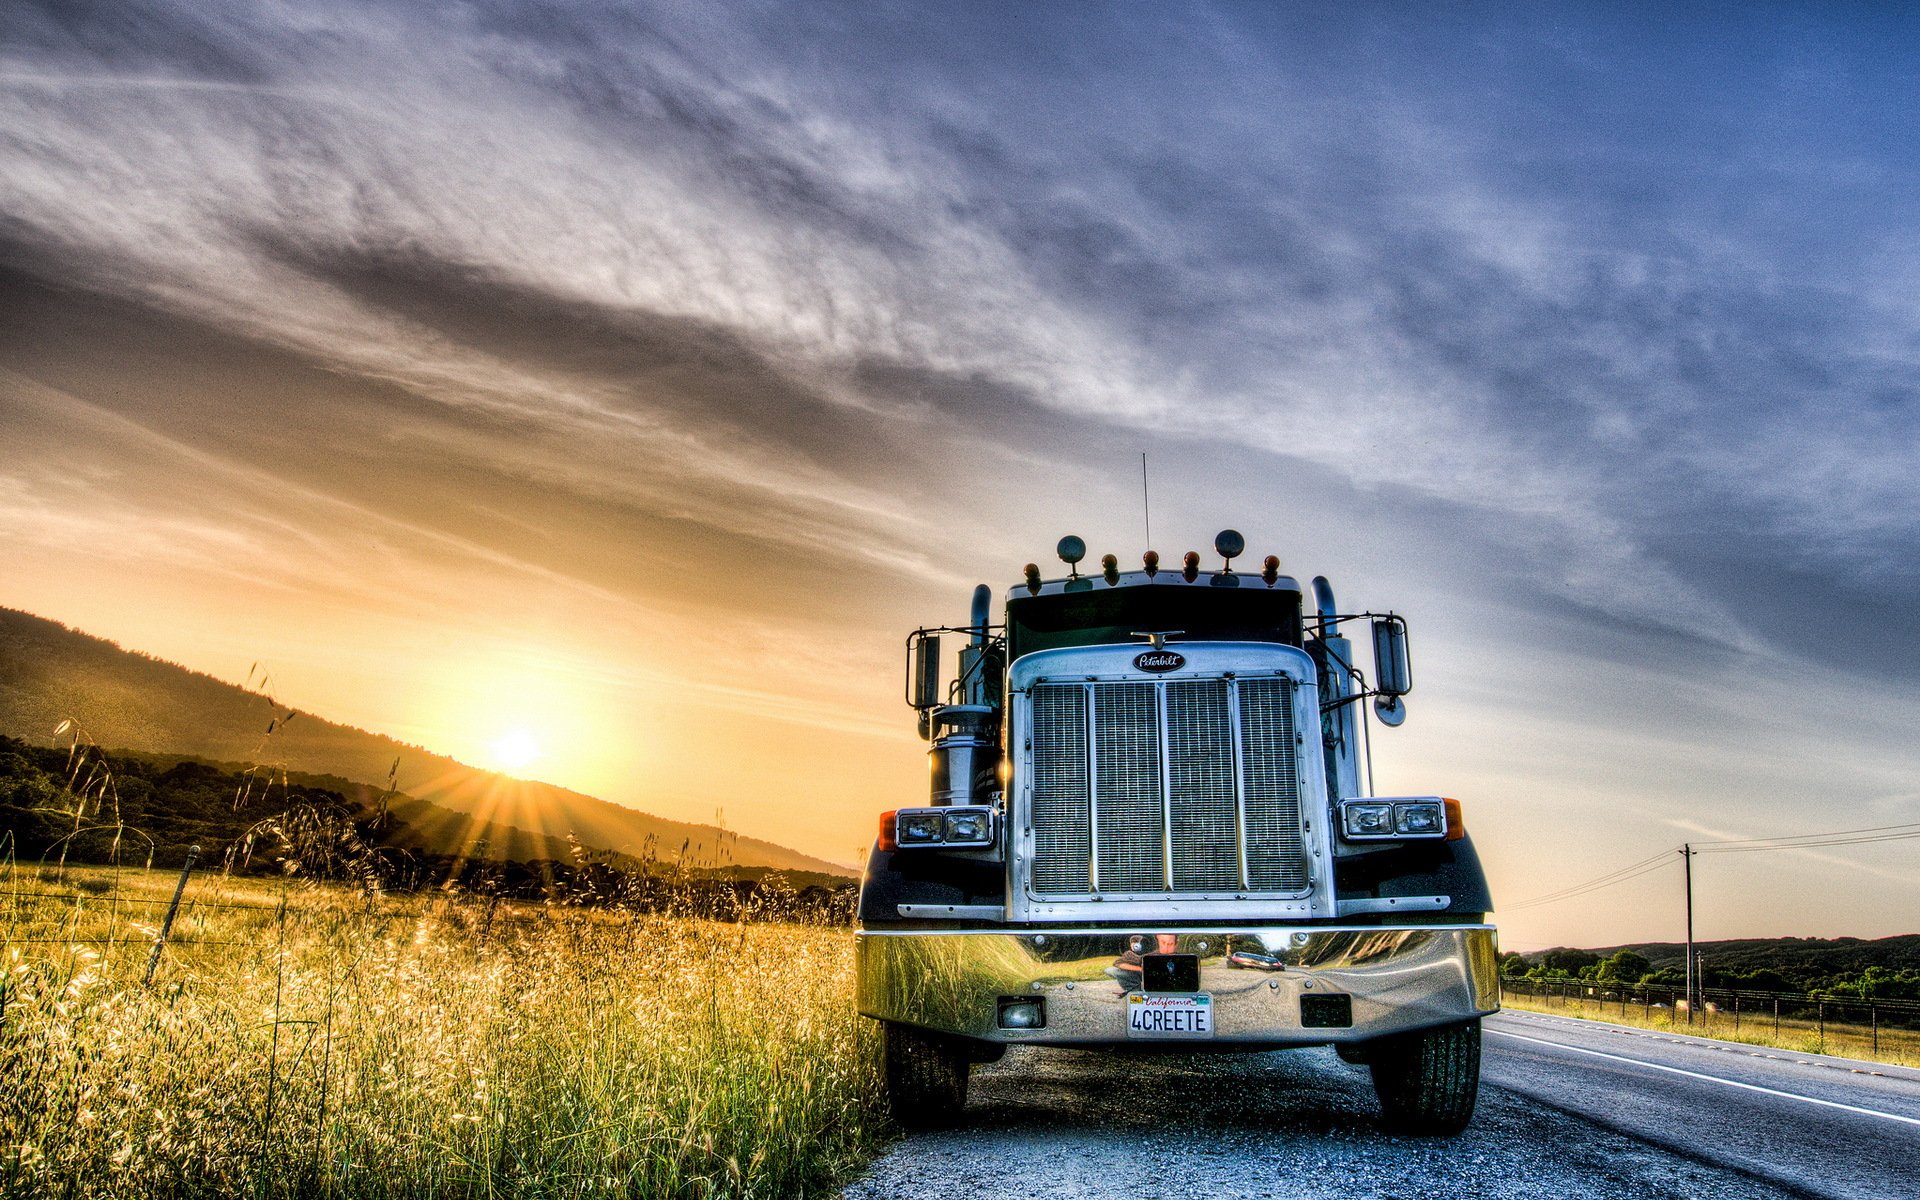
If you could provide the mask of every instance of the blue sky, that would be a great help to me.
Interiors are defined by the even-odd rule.
[[[1536,896],[1679,842],[1920,821],[1912,727],[1920,712],[1920,440],[1915,409],[1920,278],[1910,18],[1822,6],[1624,11],[1611,6],[952,6],[17,4],[0,37],[1,551],[0,599],[233,679],[264,658],[296,703],[476,758],[499,729],[546,719],[547,776],[679,817],[711,817],[840,859],[925,771],[896,695],[898,637],[912,624],[960,619],[972,581],[1006,585],[1068,530],[1130,560],[1141,548],[1137,454],[1152,455],[1156,547],[1172,556],[1231,524],[1301,577],[1329,573],[1348,602],[1411,615],[1419,683],[1409,724],[1375,743],[1383,788],[1466,798],[1503,899]],[[1707,935],[1908,932],[1920,924],[1911,842],[1723,858],[1703,867]],[[1677,870],[1574,904],[1515,911],[1510,945],[1674,935]]]

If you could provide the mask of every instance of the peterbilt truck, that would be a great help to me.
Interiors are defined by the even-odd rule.
[[[995,621],[990,588],[975,589],[969,625],[917,629],[907,640],[907,697],[932,748],[929,803],[883,813],[860,891],[857,994],[860,1012],[882,1023],[888,1104],[903,1125],[946,1125],[961,1118],[970,1070],[1017,1044],[1103,1050],[1268,1050],[1331,1045],[1346,1062],[1368,1068],[1389,1129],[1451,1135],[1468,1124],[1479,1084],[1480,1019],[1498,1009],[1497,951],[1487,884],[1456,800],[1438,795],[1372,796],[1366,701],[1382,725],[1400,725],[1411,681],[1406,619],[1392,613],[1341,613],[1325,577],[1312,580],[1312,606],[1270,555],[1257,573],[1234,570],[1245,539],[1228,529],[1215,539],[1221,565],[1204,569],[1193,551],[1172,567],[1147,550],[1139,570],[1121,571],[1113,554],[1084,574],[1085,543],[1069,535],[1057,547],[1068,574],[1048,580],[1030,563]],[[1371,677],[1358,667],[1348,632],[1360,628],[1372,643]],[[962,642],[949,680],[939,651],[943,635]]]

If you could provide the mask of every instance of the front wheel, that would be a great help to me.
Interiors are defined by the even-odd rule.
[[[1455,1135],[1467,1126],[1476,1102],[1480,1068],[1481,1031],[1478,1020],[1379,1039],[1368,1046],[1369,1065],[1385,1123],[1395,1131],[1424,1135]]]
[[[964,1041],[893,1022],[883,1023],[884,1071],[890,1110],[895,1120],[904,1127],[924,1129],[947,1126],[957,1122],[964,1108],[970,1065],[969,1051]]]
[[[1370,1064],[1372,1060],[1372,1044],[1367,1042],[1343,1042],[1334,1044],[1334,1048],[1338,1056],[1347,1064],[1363,1066]]]

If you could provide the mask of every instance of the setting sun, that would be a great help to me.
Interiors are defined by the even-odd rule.
[[[514,771],[524,769],[542,757],[541,747],[533,735],[524,729],[513,729],[499,736],[489,745],[490,757],[494,765],[503,770]]]

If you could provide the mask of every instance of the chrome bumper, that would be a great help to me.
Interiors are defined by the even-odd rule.
[[[1083,930],[862,931],[856,935],[859,1010],[864,1015],[994,1042],[1090,1046],[1127,1043],[1127,995],[1139,989],[1121,961],[1136,944],[1153,953],[1170,934],[1175,952],[1199,957],[1200,990],[1213,996],[1214,1044],[1280,1047],[1355,1041],[1492,1014],[1499,1007],[1495,930],[1481,925],[1412,927]],[[1351,1025],[1315,1028],[1302,1022],[1303,996],[1349,996]],[[999,1001],[1008,997],[1045,999],[1045,1028],[999,1029]],[[1276,960],[1271,967],[1235,964],[1229,955],[1249,951]],[[1182,1048],[1203,1049],[1205,1043],[1181,1042]]]

